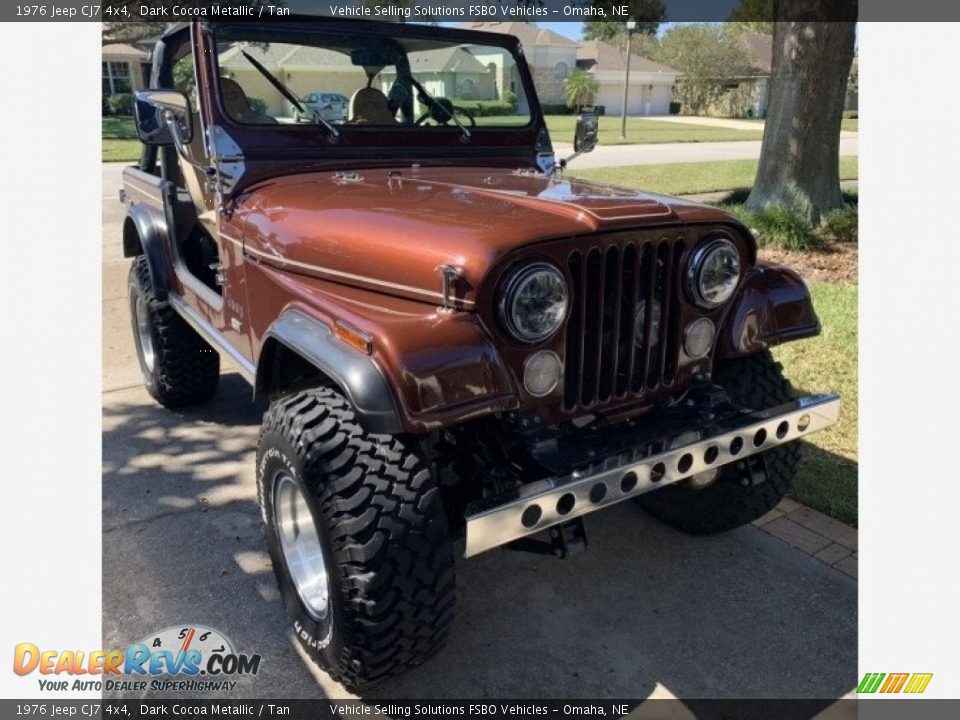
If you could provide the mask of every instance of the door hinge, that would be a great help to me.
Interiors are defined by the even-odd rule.
[[[219,287],[223,287],[225,283],[224,267],[220,262],[209,264],[209,268],[214,272],[214,278],[215,284]]]

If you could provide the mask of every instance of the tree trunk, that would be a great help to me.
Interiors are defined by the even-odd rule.
[[[746,204],[747,209],[757,210],[774,205],[786,205],[796,210],[813,225],[819,224],[823,213],[843,206],[839,177],[839,140],[846,87],[855,46],[855,22],[835,22],[776,22],[773,39],[773,65],[770,83],[770,97],[757,178]],[[797,0],[783,4],[815,6],[830,0]]]

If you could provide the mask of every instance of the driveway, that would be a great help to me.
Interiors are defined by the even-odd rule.
[[[855,580],[751,525],[712,539],[685,536],[653,520],[629,502],[587,518],[590,550],[567,561],[497,550],[458,564],[458,612],[449,646],[427,664],[366,694],[363,698],[427,698],[746,697],[837,698],[850,692],[857,682],[857,589]],[[264,407],[250,403],[250,389],[226,366],[214,401],[192,410],[172,412],[156,406],[140,385],[127,314],[126,275],[129,261],[122,259],[119,241],[122,212],[116,200],[118,168],[105,165],[103,199],[103,647],[124,647],[159,629],[187,623],[210,625],[230,637],[239,651],[263,655],[260,675],[242,680],[229,697],[341,698],[350,696],[324,674],[305,665],[289,636],[261,535],[253,473],[258,424]]]

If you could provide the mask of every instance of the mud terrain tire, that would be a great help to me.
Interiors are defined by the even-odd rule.
[[[368,433],[362,428],[350,403],[334,389],[318,387],[274,401],[264,416],[257,458],[258,493],[272,562],[292,630],[304,652],[336,680],[356,691],[424,662],[440,648],[452,625],[455,594],[454,560],[439,489],[415,442],[403,437]],[[304,556],[292,555],[283,542],[291,543],[289,496],[297,496],[297,507],[308,508],[322,560],[328,590],[317,604],[316,582],[295,583],[287,558],[295,565]],[[292,493],[291,479],[300,494]]]
[[[140,255],[132,264],[128,280],[131,321],[137,356],[147,389],[150,395],[166,408],[177,408],[201,403],[214,396],[219,378],[219,354],[165,302],[158,301],[154,293],[146,258]]]
[[[775,507],[789,490],[800,463],[801,451],[798,440],[766,451],[762,454],[766,463],[767,480],[758,484],[744,486],[741,482],[744,473],[733,470],[736,466],[727,466],[715,483],[698,490],[683,481],[638,497],[639,504],[660,520],[684,532],[695,535],[706,535],[724,532],[751,522]],[[774,361],[768,351],[746,358],[718,363],[714,369],[713,380],[725,388],[734,402],[748,409],[759,410],[788,402],[794,398],[792,388],[784,376],[780,364]]]

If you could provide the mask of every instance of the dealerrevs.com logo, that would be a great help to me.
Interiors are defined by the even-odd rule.
[[[23,676],[38,672],[39,689],[54,691],[78,690],[133,691],[157,690],[188,691],[196,690],[229,691],[236,686],[236,677],[257,675],[262,655],[237,653],[228,637],[216,630],[199,624],[168,628],[148,636],[124,649],[84,651],[80,650],[42,650],[32,643],[21,643],[14,648],[14,673]]]

